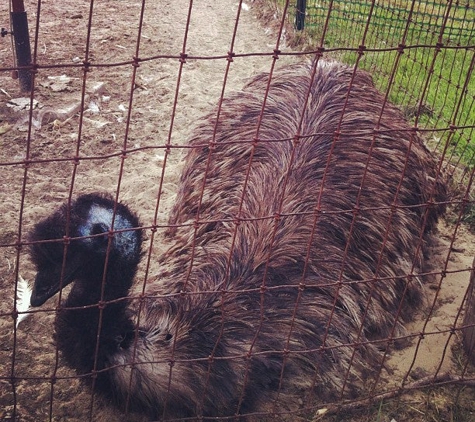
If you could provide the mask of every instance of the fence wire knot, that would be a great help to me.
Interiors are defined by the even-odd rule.
[[[133,57],[133,61],[132,66],[137,68],[138,67],[140,66],[141,58],[134,56]]]
[[[398,46],[397,50],[400,54],[404,54],[404,49],[405,51],[406,45],[404,44],[398,44]]]
[[[188,54],[183,52],[181,53],[180,54],[180,60],[179,58],[180,63],[186,63],[186,58],[187,60]]]

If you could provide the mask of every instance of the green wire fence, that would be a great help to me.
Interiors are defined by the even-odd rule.
[[[371,72],[378,88],[389,93],[390,100],[402,108],[420,130],[427,131],[427,139],[443,146],[449,140],[451,161],[455,166],[475,167],[475,77],[473,73],[475,65],[475,1],[419,1],[381,0],[377,1],[315,0],[297,1],[288,8],[288,19],[299,29],[303,29],[304,38],[310,47],[323,48],[329,56],[351,64],[358,62],[358,66]],[[279,0],[281,6],[285,1]]]

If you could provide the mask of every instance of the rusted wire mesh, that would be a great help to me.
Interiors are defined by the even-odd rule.
[[[11,72],[16,70],[10,44],[1,39],[0,202],[1,335],[0,420],[236,420],[238,412],[252,420],[373,420],[375,414],[400,420],[446,420],[456,414],[460,421],[473,418],[474,370],[462,346],[462,333],[475,324],[463,318],[475,250],[474,156],[475,94],[473,71],[475,64],[475,3],[435,2],[438,19],[429,20],[426,2],[317,2],[312,7],[320,13],[304,33],[293,32],[295,4],[287,2],[241,1],[197,2],[65,1],[55,4],[32,0],[25,3],[30,25],[33,85],[31,94],[22,94]],[[23,277],[32,286],[37,272],[30,255],[32,227],[66,202],[69,210],[77,197],[90,192],[106,192],[138,214],[145,241],[130,303],[136,314],[133,335],[124,333],[119,346],[130,351],[129,359],[110,360],[104,369],[94,354],[90,373],[79,375],[67,365],[54,337],[54,320],[65,311],[66,289],[42,306],[25,311],[19,308]],[[442,201],[435,196],[436,183],[429,184],[428,200],[402,205],[396,201],[410,161],[408,152],[396,183],[394,202],[381,203],[382,192],[374,191],[375,204],[365,202],[358,193],[351,208],[324,209],[326,195],[331,195],[332,151],[318,165],[324,175],[313,196],[302,192],[307,209],[292,209],[283,193],[263,212],[247,213],[246,202],[260,153],[290,145],[278,177],[283,192],[294,187],[291,181],[303,147],[319,136],[331,143],[366,136],[370,141],[366,161],[359,164],[364,178],[371,173],[374,144],[389,133],[393,137],[420,134],[436,163],[435,180],[447,180],[449,195]],[[362,319],[359,332],[339,334],[348,341],[330,344],[334,331],[345,331],[338,324],[339,296],[346,282],[344,269],[355,253],[374,255],[376,269],[373,278],[357,274],[347,283],[370,294],[357,306],[364,317],[372,313],[374,296],[395,278],[384,274],[386,245],[407,227],[394,227],[400,213],[421,208],[421,224],[405,274],[399,307],[394,308],[394,321],[403,319],[406,290],[414,279],[423,279],[423,301],[402,333],[395,324],[387,337],[366,336],[368,320]],[[311,80],[323,64],[336,61],[349,64],[348,84],[358,86],[360,70],[370,72],[379,91],[377,125],[368,132],[345,127],[345,112],[351,113],[351,89],[332,132],[305,131],[303,122],[312,105],[311,83],[298,92],[302,107],[295,111],[299,128],[291,133],[279,130],[279,109],[268,111],[275,95],[273,82],[309,61]],[[195,340],[214,345],[205,356],[180,353],[179,333],[206,325],[206,319],[193,326],[178,324],[147,351],[171,341],[171,353],[146,354],[141,348],[150,302],[183,304],[183,321],[205,297],[221,325],[210,339],[204,327]],[[372,245],[346,241],[331,279],[318,285],[308,278],[313,269],[311,242],[318,242],[320,221],[332,222],[349,215],[348,239],[356,236],[361,215],[381,215],[381,243]],[[266,239],[268,256],[287,240],[291,257],[292,241],[278,238],[287,221],[310,221],[313,228],[301,243],[301,261],[288,266],[288,272],[298,271],[298,282],[267,283],[276,276],[270,258],[265,260],[253,286],[235,284],[248,263],[235,258],[243,246],[253,251],[253,236]],[[317,303],[320,289],[334,292],[335,301],[325,319],[309,318],[304,324],[321,325],[321,345],[306,347],[304,339],[296,345],[293,333],[299,323],[299,310],[313,288]],[[159,371],[157,389],[166,393],[163,402],[142,418],[136,414],[149,407],[148,399],[137,406],[133,393],[139,386],[131,368],[144,368],[142,382],[147,385],[147,371]],[[125,367],[127,388],[118,410],[93,389],[105,371]],[[229,355],[220,351],[230,340],[227,322],[235,311],[249,317],[250,340],[237,345]],[[239,142],[245,142],[248,167],[237,167],[210,188],[221,154],[234,164],[231,151]],[[424,231],[431,208],[444,204],[448,210],[439,222],[434,244],[428,250],[424,269],[417,267],[427,240]],[[237,387],[232,408],[209,410],[221,394],[214,374],[218,367],[225,386],[233,376]],[[286,368],[296,357],[324,357],[305,378],[303,369],[294,376],[291,392]],[[393,132],[379,126],[392,102],[398,105],[409,123]],[[237,208],[231,213],[206,214],[209,197],[217,194],[225,203],[231,189]],[[180,191],[180,178],[192,170],[184,165],[185,156],[196,154],[196,183],[192,193]],[[253,76],[263,73],[261,89],[244,94],[234,115],[227,107]],[[230,246],[213,261],[218,226],[230,231]],[[260,343],[260,333],[274,324],[276,339],[284,339],[280,349]],[[259,98],[259,108],[244,130],[246,98]],[[81,239],[67,232],[53,242],[66,251]],[[235,310],[240,297],[256,295],[255,308]],[[250,233],[248,245],[239,245],[242,231],[255,226],[267,229],[266,233]],[[279,313],[268,307],[268,297],[279,297],[287,312]],[[240,139],[219,139],[223,126],[244,134]],[[99,304],[88,304],[87,309],[107,309],[110,303],[123,304],[121,297],[105,303],[103,296]],[[196,129],[206,115],[211,123],[200,140]],[[217,266],[223,270],[215,284],[193,285],[215,275]],[[367,370],[358,371],[358,358],[367,351]],[[175,233],[190,240],[180,246],[169,242]],[[179,376],[181,367],[191,367],[197,378]],[[268,370],[256,374],[255,361],[264,362]],[[325,393],[333,379],[340,389],[330,395]],[[156,336],[166,331],[155,316]],[[184,197],[196,199],[192,205],[174,201]],[[192,220],[182,217],[190,206],[194,211]],[[420,27],[433,23],[424,38]],[[269,136],[268,125],[276,125],[275,136]],[[263,177],[261,196],[266,198],[266,181]],[[347,366],[337,364],[341,356],[347,356]],[[7,5],[1,5],[1,16],[8,16]],[[206,231],[216,235],[201,243]],[[100,351],[100,343],[84,346]],[[179,410],[194,407],[196,414]],[[122,231],[111,229],[111,239]],[[399,262],[397,251],[390,258]]]

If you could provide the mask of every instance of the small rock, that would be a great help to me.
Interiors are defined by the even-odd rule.
[[[13,108],[15,112],[16,111],[25,110],[29,110],[30,108],[31,101],[30,97],[23,97],[19,98],[15,98],[11,99],[7,102],[7,106]],[[37,100],[33,100],[33,109],[35,109],[38,105],[39,104]]]

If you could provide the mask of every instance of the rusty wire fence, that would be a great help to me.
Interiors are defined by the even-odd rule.
[[[157,2],[114,0],[54,3],[25,0],[30,27],[32,91],[25,94],[11,75],[16,69],[8,36],[0,40],[0,292],[0,421],[171,420],[238,420],[237,413],[251,420],[450,420],[469,421],[475,419],[475,379],[470,341],[475,321],[470,319],[469,281],[475,254],[475,143],[475,5],[470,2],[308,2],[305,31],[294,31],[295,2],[236,1],[198,2],[183,0]],[[363,70],[370,73],[380,93],[380,119],[394,102],[408,123],[394,132],[420,134],[437,166],[436,180],[447,180],[448,194],[442,202],[434,197],[402,206],[394,202],[381,205],[382,192],[374,190],[375,202],[321,213],[320,205],[339,188],[316,188],[315,197],[303,188],[300,202],[310,206],[292,209],[290,203],[257,201],[255,210],[246,215],[246,189],[251,188],[267,199],[273,182],[290,183],[299,146],[311,140],[329,143],[360,136],[357,128],[332,126],[325,133],[281,131],[280,105],[294,97],[303,108],[294,110],[297,116],[305,114],[310,87],[274,92],[272,82],[307,62],[334,63],[347,62],[351,84]],[[129,294],[135,330],[118,331],[103,367],[94,353],[90,370],[80,375],[69,365],[54,335],[55,320],[66,312],[67,290],[38,307],[22,308],[21,301],[37,275],[30,253],[33,226],[66,202],[71,207],[78,195],[104,191],[139,215],[144,241],[134,289]],[[297,221],[323,221],[333,228],[340,215],[379,215],[384,243],[408,228],[391,226],[394,215],[414,209],[429,209],[445,204],[434,241],[426,253],[426,266],[419,268],[423,229],[416,235],[417,245],[405,245],[414,266],[405,272],[401,250],[383,256],[381,245],[350,241],[352,230],[332,233],[343,245],[340,262],[320,264],[330,273],[324,286],[313,285],[305,278],[320,273]],[[372,256],[378,267],[402,262],[397,278],[406,286],[420,277],[423,299],[401,333],[382,338],[366,334],[379,324],[377,312],[367,321],[371,300],[346,307],[339,300],[345,265],[350,255]],[[302,260],[284,264],[285,281],[267,287],[264,280],[278,277],[268,257],[264,275],[249,264],[257,244],[266,243],[265,253],[288,241],[289,261],[297,254]],[[302,323],[313,335],[292,338],[301,303],[319,302],[325,288],[334,296],[330,313],[310,312]],[[293,146],[288,156],[256,185],[251,182],[261,150],[278,152],[284,143]],[[392,281],[376,272],[370,280],[357,273],[344,281],[385,295],[383,285]],[[172,329],[156,313],[149,323],[141,307],[162,308],[164,299],[171,309],[183,307]],[[83,349],[98,352],[110,325],[85,330],[100,342],[85,342]],[[229,214],[219,208],[206,215],[209,197],[217,197],[222,205],[239,199]],[[237,167],[212,185],[213,175],[220,174],[219,155]],[[232,273],[236,280],[256,278],[256,285],[225,289]],[[262,73],[270,76],[259,89],[242,89],[250,79]],[[100,388],[112,391],[123,381],[127,392],[112,392],[118,404],[103,399]],[[178,333],[204,346],[181,352]],[[259,228],[240,249],[236,239],[254,223]],[[360,314],[355,334],[337,319]],[[250,161],[247,167],[237,166],[243,157],[231,155],[236,142],[249,146],[238,152]],[[183,188],[182,175],[191,173],[196,163],[196,186]],[[315,166],[332,173],[331,149]],[[74,246],[74,238],[65,233],[57,239],[62,251]],[[296,229],[280,240],[278,226],[292,220]],[[220,131],[247,135],[217,145]],[[189,145],[206,115],[211,129]],[[403,311],[405,291],[388,291],[402,296],[393,312],[395,322]],[[244,331],[226,323],[235,313],[241,316]],[[349,169],[338,167],[337,176],[350,179],[353,162],[348,160]],[[109,305],[102,296],[91,308],[106,313]],[[1,26],[8,26],[8,5],[0,5]],[[258,338],[264,330],[275,331],[275,343]],[[116,368],[124,368],[124,380],[107,376]],[[386,177],[394,168],[383,160],[379,172]],[[292,374],[284,369],[294,361],[302,364]],[[368,137],[386,136],[387,131],[376,128]],[[404,180],[405,168],[400,170],[391,180]],[[264,104],[278,98],[270,114]],[[327,334],[342,341],[327,345]],[[267,135],[267,125],[275,129],[275,136]],[[129,357],[112,358],[131,349]],[[350,88],[346,104],[355,100]],[[222,244],[223,231],[232,239]],[[227,110],[233,99],[241,105]],[[195,312],[203,318],[186,319]],[[196,289],[186,290],[197,278]],[[218,329],[211,330],[218,314]],[[395,153],[386,147],[386,158]],[[93,267],[92,258],[82,265]],[[64,277],[67,260],[61,263]]]

